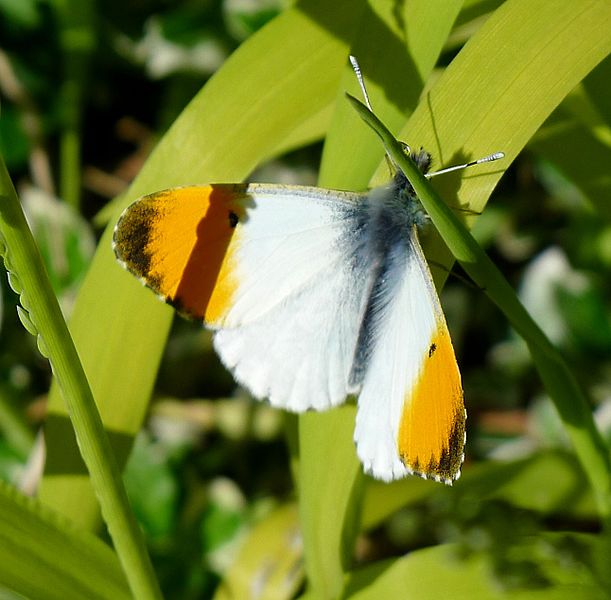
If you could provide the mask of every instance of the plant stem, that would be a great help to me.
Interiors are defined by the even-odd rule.
[[[0,250],[10,277],[11,286],[20,296],[21,307],[20,316],[27,329],[37,335],[39,350],[48,358],[68,409],[82,456],[87,467],[109,531],[133,595],[138,599],[160,599],[161,595],[139,527],[130,508],[121,476],[78,355],[52,289],[44,266],[4,163],[0,156]]]
[[[441,236],[453,255],[469,275],[485,292],[507,317],[513,327],[525,340],[544,384],[557,409],[575,448],[576,453],[592,486],[600,515],[608,526],[611,519],[611,463],[608,449],[595,424],[590,407],[585,395],[559,352],[548,339],[523,306],[510,285],[465,227],[442,200],[413,162],[405,153],[403,147],[369,109],[356,99],[348,95],[349,99],[359,114],[381,139],[390,156],[405,174]]]

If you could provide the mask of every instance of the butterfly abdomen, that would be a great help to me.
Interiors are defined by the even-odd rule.
[[[371,194],[368,200],[368,230],[365,238],[367,243],[366,254],[369,258],[372,275],[370,283],[368,300],[361,324],[352,368],[349,379],[350,390],[359,390],[369,364],[369,360],[375,345],[379,322],[384,319],[386,309],[395,296],[397,286],[404,271],[409,251],[410,220],[408,211],[403,207],[397,210],[399,200],[395,186],[392,184],[383,189],[383,194]]]

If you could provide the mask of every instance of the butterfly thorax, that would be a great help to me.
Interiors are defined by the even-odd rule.
[[[393,207],[403,213],[410,227],[414,225],[420,228],[429,224],[430,220],[421,203],[415,191],[406,176],[401,170],[397,170],[393,179],[394,195],[396,198],[398,206]],[[418,152],[410,157],[421,172],[425,174],[429,171],[431,160],[431,154],[422,149]]]
[[[428,225],[430,220],[411,184],[402,170],[397,170],[391,182],[387,185],[372,191],[369,196],[370,214],[373,223],[377,223],[386,228],[392,226],[397,232],[409,230],[415,225],[419,229]],[[418,168],[422,173],[426,174],[430,168],[431,158],[430,154],[423,149],[411,157]]]

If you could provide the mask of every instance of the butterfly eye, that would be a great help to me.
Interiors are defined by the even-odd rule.
[[[400,144],[403,151],[406,156],[410,156],[411,154],[411,150],[410,146],[406,143],[402,141],[401,140]]]

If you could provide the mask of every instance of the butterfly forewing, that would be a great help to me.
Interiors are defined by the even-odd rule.
[[[372,272],[364,251],[365,196],[306,187],[253,185],[198,186],[179,188],[145,197],[126,210],[116,229],[114,247],[120,261],[158,294],[184,314],[201,320],[216,331],[214,345],[224,363],[257,398],[269,398],[272,404],[294,411],[327,408],[344,400]]]
[[[377,293],[368,309],[370,333],[360,339],[371,346],[363,353],[369,356],[359,399],[355,433],[357,452],[367,472],[377,478],[389,481],[412,473],[448,483],[459,476],[465,440],[465,414],[460,376],[447,327],[431,277],[417,238],[416,229],[412,227],[405,244],[388,257],[383,280],[376,283]]]

